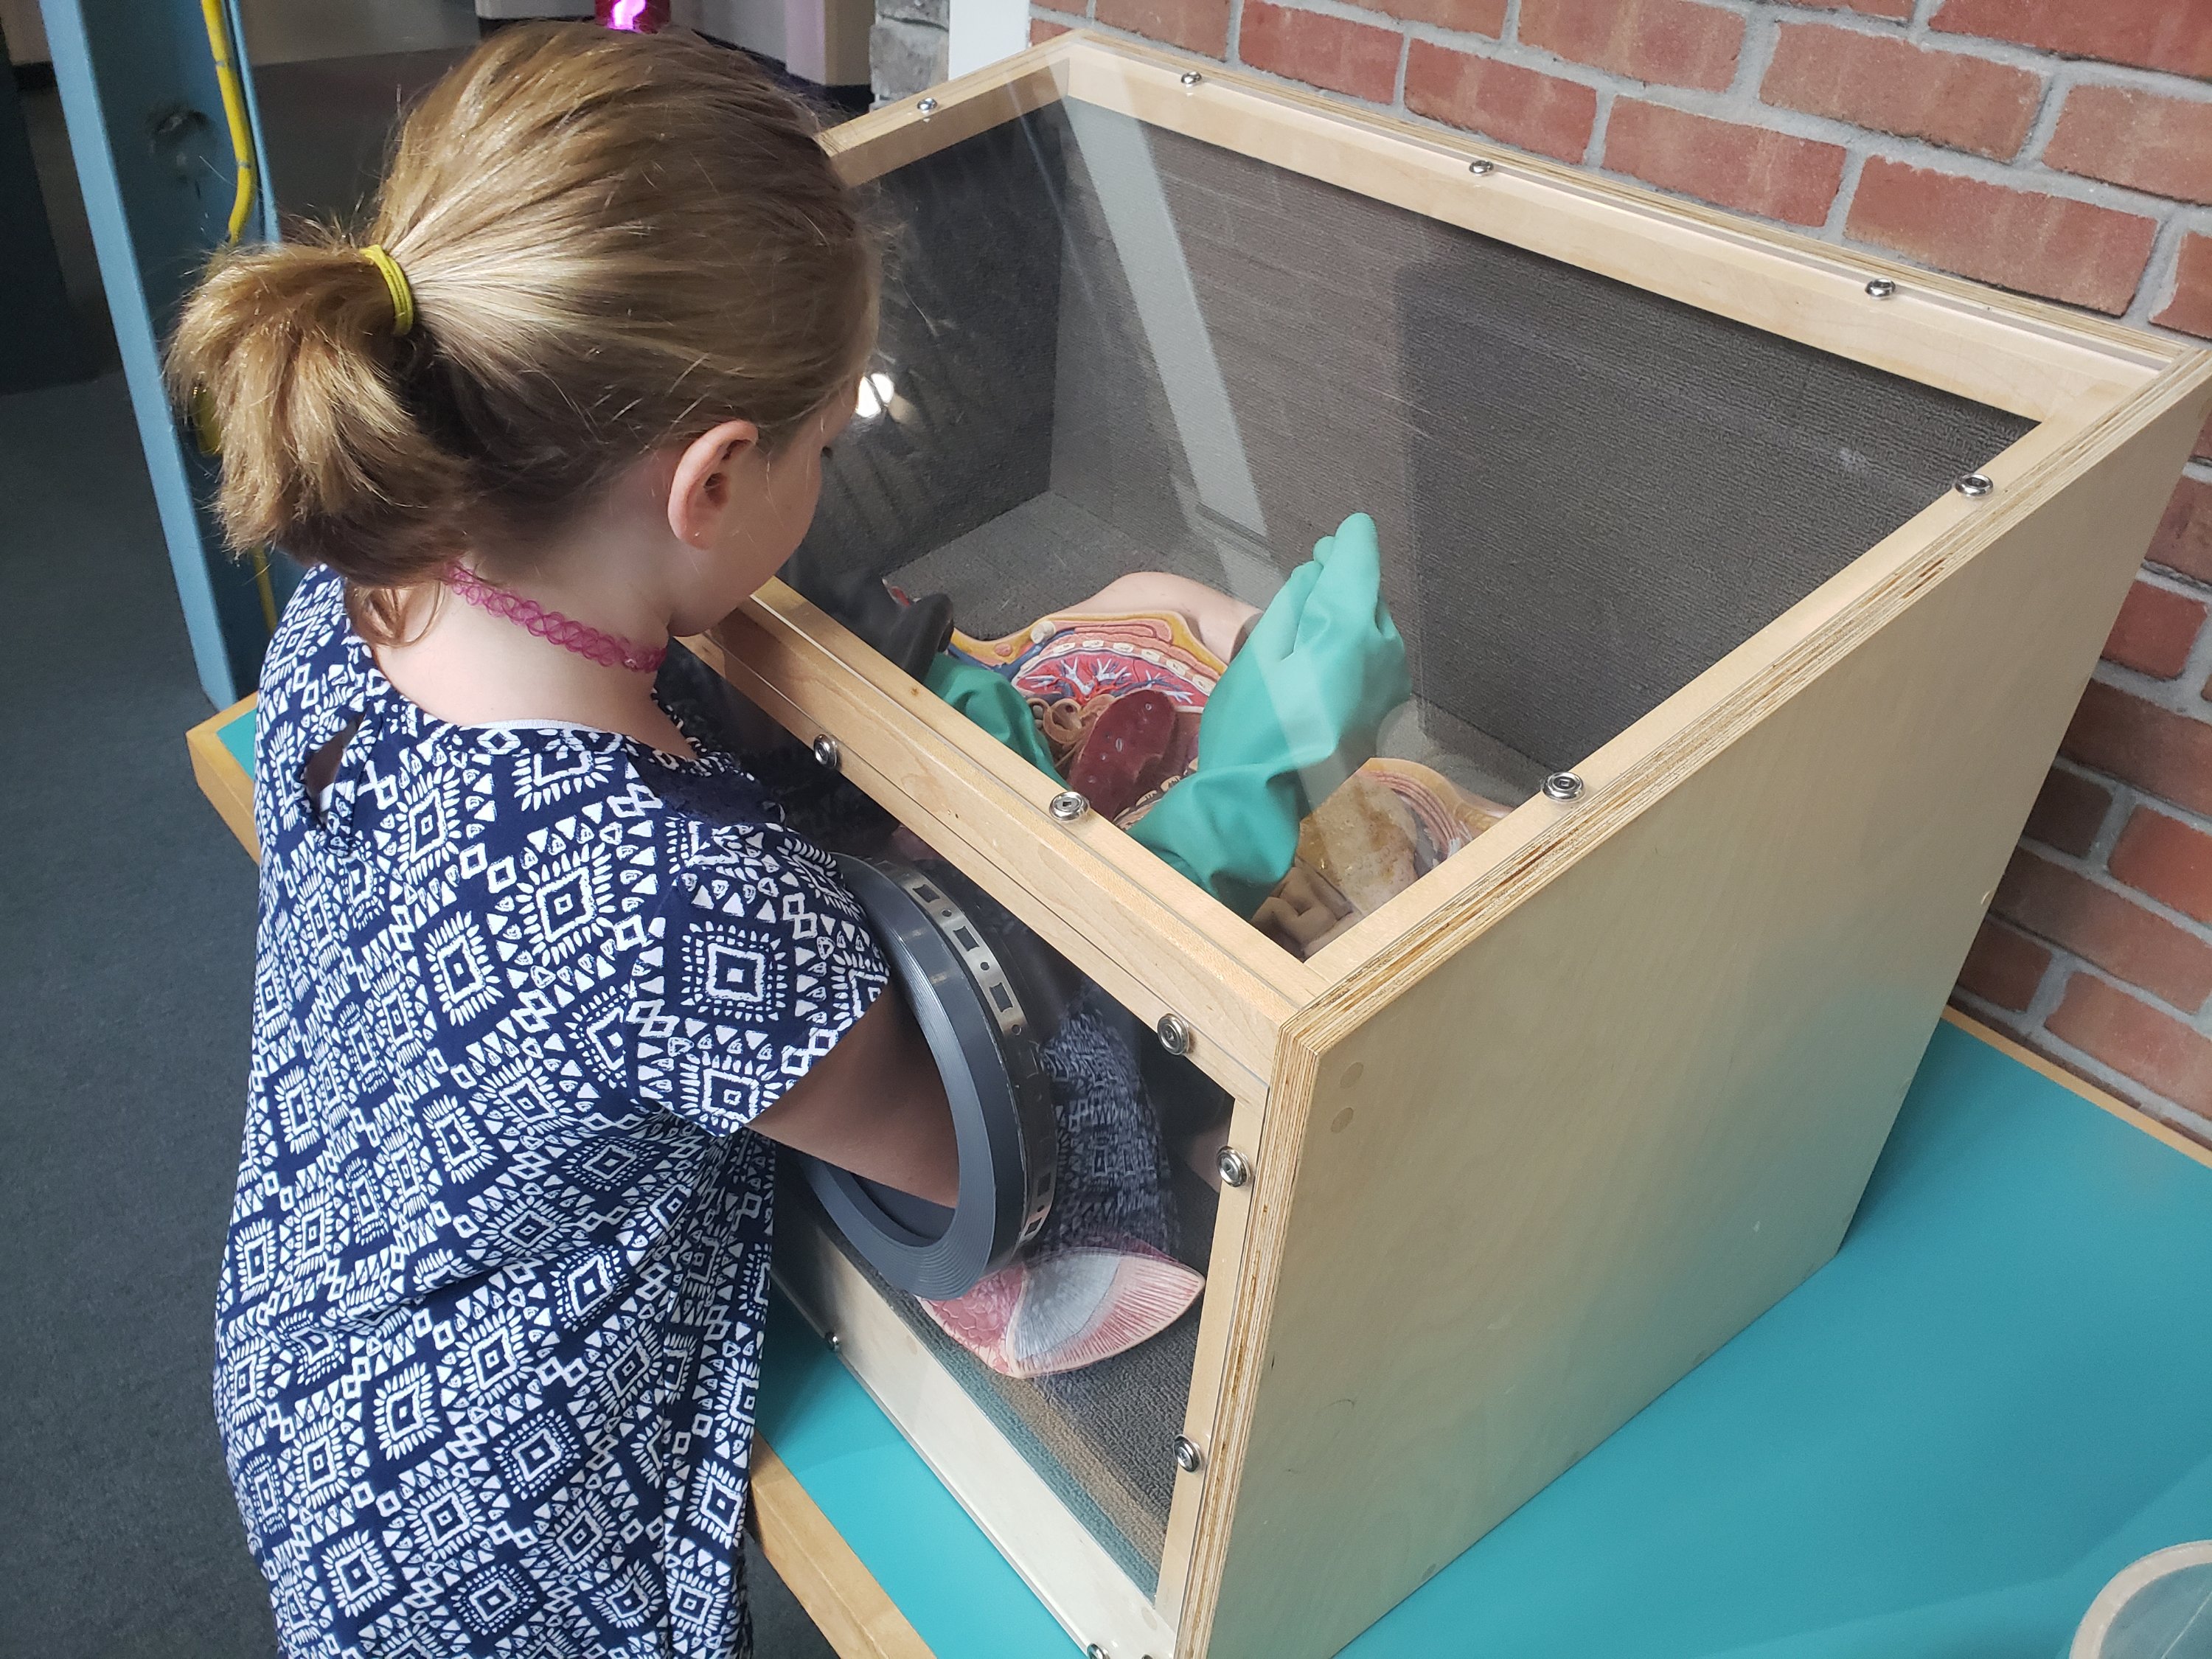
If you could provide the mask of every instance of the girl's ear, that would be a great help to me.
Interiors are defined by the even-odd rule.
[[[749,421],[735,420],[720,423],[690,443],[678,457],[669,489],[666,514],[671,530],[680,541],[695,547],[711,545],[720,540],[732,520],[733,509],[741,514],[746,505],[742,481],[747,475],[748,464],[758,460],[759,428]]]

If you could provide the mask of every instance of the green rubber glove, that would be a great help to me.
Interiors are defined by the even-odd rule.
[[[924,683],[931,691],[1056,781],[1061,779],[1024,697],[1008,679],[981,665],[941,652],[932,660]]]
[[[1301,820],[1372,754],[1380,722],[1412,691],[1402,641],[1382,599],[1379,542],[1372,519],[1357,513],[1316,545],[1313,560],[1294,570],[1222,675],[1200,718],[1197,769],[1170,789],[1130,831],[1135,838],[1248,919],[1290,870]]]

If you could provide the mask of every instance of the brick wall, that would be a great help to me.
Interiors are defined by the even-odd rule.
[[[1033,40],[1078,25],[1139,35],[1437,125],[2166,332],[2212,339],[2212,0],[1053,0],[1032,7]],[[1959,982],[1956,1000],[2051,1057],[2199,1138],[2212,1141],[2212,426],[2206,428]]]

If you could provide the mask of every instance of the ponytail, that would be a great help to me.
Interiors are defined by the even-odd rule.
[[[854,204],[818,143],[816,121],[743,54],[689,38],[553,23],[515,26],[491,36],[443,79],[405,122],[365,241],[383,260],[330,228],[310,228],[287,243],[220,253],[184,307],[166,363],[172,395],[203,413],[220,440],[222,477],[214,509],[234,549],[271,544],[343,576],[356,622],[372,639],[389,640],[406,590],[431,580],[462,550],[495,566],[502,544],[557,522],[623,466],[658,447],[683,444],[726,419],[751,420],[773,451],[851,385],[872,343],[878,265]]]

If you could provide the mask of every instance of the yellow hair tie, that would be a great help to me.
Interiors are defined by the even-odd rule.
[[[410,285],[398,263],[381,245],[371,245],[361,249],[361,256],[379,271],[386,287],[393,307],[395,336],[404,337],[411,331],[415,319],[415,304]]]

